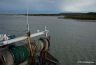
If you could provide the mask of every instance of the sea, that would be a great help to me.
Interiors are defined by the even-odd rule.
[[[48,35],[50,35],[51,36],[50,51],[49,51],[53,56],[59,60],[60,64],[61,65],[95,65],[96,63],[96,20],[83,20],[69,19],[65,19],[64,20],[63,15],[61,19],[58,18],[61,16],[29,16],[28,19],[30,25],[30,29],[31,33],[36,33],[37,31],[38,30],[43,31],[45,26],[47,26],[47,28],[49,31]],[[0,15],[0,34],[15,35],[18,37],[19,36],[26,35],[27,29],[27,25],[26,20],[27,22],[27,17],[22,15]]]

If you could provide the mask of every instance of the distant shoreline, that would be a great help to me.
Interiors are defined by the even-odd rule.
[[[87,20],[96,20],[96,13],[92,12],[88,12],[90,13],[65,13],[53,14],[28,14],[29,17],[30,16],[62,16],[62,19],[65,19],[63,18],[68,19],[74,19]],[[26,16],[27,14],[19,14],[22,15]]]
[[[65,14],[64,18],[69,19],[69,18],[72,19],[85,20],[96,20],[96,13],[71,13],[69,14]]]
[[[65,13],[53,14],[28,14],[28,16],[62,16],[62,19],[65,19],[63,18],[68,19],[74,19],[87,20],[96,20],[96,13],[90,12],[88,13]],[[27,14],[0,14],[1,15],[18,15],[16,16],[21,15],[27,16]]]

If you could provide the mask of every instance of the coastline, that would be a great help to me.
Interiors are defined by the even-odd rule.
[[[76,19],[80,20],[78,19],[83,20],[96,20],[96,13],[91,12],[89,13],[64,13],[52,14],[28,14],[28,16],[63,16],[60,18],[65,19],[63,18],[68,19]],[[27,16],[27,14],[0,14],[1,15],[14,15],[19,16],[20,15]]]

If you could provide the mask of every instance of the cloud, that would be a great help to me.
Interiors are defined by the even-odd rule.
[[[82,0],[74,1],[76,0],[73,1],[68,3],[67,1],[67,4],[62,4],[60,7],[62,11],[77,12],[80,12],[85,10],[87,7],[87,11],[88,10],[92,9],[89,7],[93,5],[93,8],[95,6],[96,2],[95,2],[92,0]]]
[[[27,6],[30,10],[31,11],[42,11],[42,12],[46,11],[44,12],[48,11],[52,12],[50,11],[54,12],[52,11],[56,12],[58,11],[59,12],[63,12],[67,11],[72,12],[77,12],[81,11],[79,12],[86,11],[96,11],[96,7],[95,9],[96,4],[96,0],[0,0],[0,11],[3,10],[7,10],[5,11],[10,10],[25,10],[26,12]]]

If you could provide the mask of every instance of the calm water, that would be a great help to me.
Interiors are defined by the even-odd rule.
[[[57,19],[57,16],[53,17],[49,16],[50,17],[40,16],[31,16],[29,17],[30,29],[32,33],[37,32],[35,31],[39,29],[42,30],[44,29],[44,26],[48,26],[48,28],[50,31],[50,33],[49,33],[51,37],[51,52],[50,50],[51,54],[52,54],[60,61],[61,65],[95,65],[95,63],[91,64],[93,63],[86,64],[78,63],[78,61],[85,61],[96,62],[96,21],[90,20],[91,21],[85,20],[80,20],[64,19]],[[8,35],[15,34],[17,36],[18,36],[22,35],[26,33],[26,17],[24,16],[7,16],[3,15],[1,16],[0,14],[0,33],[7,33]]]

